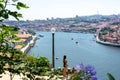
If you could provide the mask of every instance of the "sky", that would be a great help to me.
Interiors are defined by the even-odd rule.
[[[27,9],[23,9],[18,12],[21,12],[23,15],[23,19],[26,20],[45,19],[48,18],[52,19],[51,18],[51,17],[56,18],[64,18],[75,17],[76,15],[81,16],[93,15],[97,14],[108,15],[115,14],[119,14],[120,12],[120,0],[19,0],[21,1],[30,7]]]

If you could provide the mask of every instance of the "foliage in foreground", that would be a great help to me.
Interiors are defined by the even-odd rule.
[[[3,25],[1,26],[0,27],[0,52],[5,53],[11,51],[9,49],[13,48],[14,46],[14,41],[18,39],[18,37],[14,34],[18,32],[19,28],[14,27],[10,26]]]
[[[24,69],[23,74],[27,76],[29,78],[34,80],[35,79],[35,75],[44,75],[46,72],[47,71],[51,70],[50,69],[50,64],[49,60],[45,57],[38,57],[38,58],[31,56],[26,56],[25,65],[23,68]]]
[[[7,70],[10,74],[10,80],[12,80],[15,74],[16,76],[16,74],[20,75],[21,73],[31,79],[33,79],[36,77],[33,75],[40,75],[45,73],[46,71],[50,70],[50,63],[48,59],[44,57],[36,57],[38,58],[31,56],[27,55],[16,49],[14,49],[14,41],[18,39],[15,34],[20,29],[16,28],[15,28],[11,26],[7,26],[4,25],[0,26],[1,31],[0,29],[0,74],[5,73]]]
[[[22,8],[28,8],[28,6],[27,5],[23,3],[18,0],[0,0],[0,22],[1,22],[5,19],[9,19],[10,16],[13,16],[15,19],[20,20],[18,19],[22,17],[22,14],[17,12],[18,11],[13,11],[8,8],[8,7],[12,7],[18,9],[16,10],[20,10]]]
[[[31,56],[25,54],[18,50],[13,49],[13,52],[10,53],[10,52],[3,54],[0,55],[0,69],[1,67],[0,72],[0,74],[5,73],[5,71],[8,71],[10,74],[10,80],[12,80],[15,74],[16,76],[16,74],[19,75],[24,74],[22,75],[26,76],[31,80],[35,80],[35,76],[37,75],[41,75],[45,74],[45,72],[50,70],[50,65],[49,60],[45,57],[38,57],[38,58]]]
[[[109,79],[110,80],[115,80],[115,79],[111,73],[107,73],[107,75]]]

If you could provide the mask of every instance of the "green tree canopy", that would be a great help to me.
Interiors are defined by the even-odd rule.
[[[18,18],[22,18],[22,14],[17,12],[18,11],[13,11],[8,8],[10,6],[14,7],[18,10],[22,9],[23,8],[28,8],[28,6],[27,5],[23,3],[18,0],[0,0],[0,21],[1,23],[4,19],[8,19],[11,15],[12,16],[18,20],[20,19]]]

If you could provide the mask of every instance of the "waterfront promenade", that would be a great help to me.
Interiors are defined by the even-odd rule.
[[[100,40],[98,34],[96,37],[96,42],[106,45],[107,45],[113,46],[120,47],[120,44],[108,42],[106,41],[107,42],[103,41]]]
[[[21,50],[23,53],[27,53],[32,46],[34,46],[35,42],[37,38],[37,36],[32,36],[32,40],[29,42],[28,43],[26,46],[21,49]]]

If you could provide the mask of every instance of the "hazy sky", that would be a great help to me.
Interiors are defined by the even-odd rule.
[[[38,19],[44,19],[53,17],[55,18],[60,17],[58,18],[74,17],[77,15],[81,16],[84,15],[93,15],[98,13],[101,14],[105,15],[114,14],[119,14],[120,12],[120,0],[19,0],[25,3],[29,6],[29,9],[25,9],[21,10],[21,13],[23,13],[23,17],[25,17],[23,19],[27,20],[27,19],[31,20]]]

